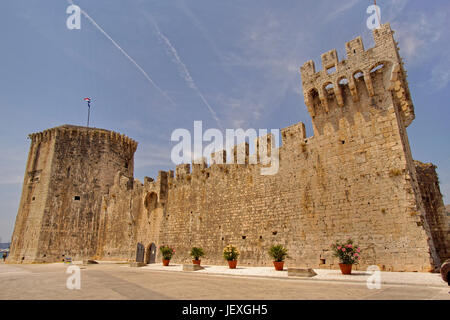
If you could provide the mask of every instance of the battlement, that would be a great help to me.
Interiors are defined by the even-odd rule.
[[[255,148],[255,152],[251,155],[249,142],[245,142],[231,146],[226,150],[220,150],[210,154],[210,166],[208,166],[207,159],[203,157],[193,159],[192,163],[182,163],[177,165],[175,169],[175,179],[174,177],[173,170],[169,180],[175,184],[189,182],[193,180],[203,179],[212,177],[217,174],[227,174],[236,170],[252,170],[255,168],[262,168],[272,164],[272,160],[271,156],[275,145],[275,137],[273,133],[269,133],[255,138],[254,142]],[[292,140],[299,137],[297,135],[299,130],[296,130],[295,135]],[[303,137],[304,135],[304,124],[300,123],[303,129]]]
[[[306,140],[306,132],[305,125],[302,121],[298,123],[285,128],[281,129],[282,141],[283,145],[291,144],[293,142],[300,141],[302,142],[305,138]]]
[[[45,130],[43,132],[33,133],[29,135],[30,140],[31,138],[32,143],[45,142],[57,137],[63,137],[63,136],[71,138],[80,137],[88,137],[92,140],[102,140],[106,142],[108,140],[112,143],[121,145],[125,148],[129,149],[132,154],[136,151],[138,143],[134,140],[130,138],[123,134],[120,134],[116,132],[103,129],[77,126],[69,125],[63,125],[61,126]]]
[[[207,168],[207,162],[205,157],[200,157],[202,158],[195,159],[192,163],[192,171],[193,173],[198,172],[206,168]]]
[[[211,165],[218,164],[225,164],[227,159],[226,160],[227,155],[226,150],[221,150],[211,154]]]
[[[398,46],[393,36],[394,32],[388,23],[373,31],[375,47],[365,50],[362,38],[358,37],[345,44],[347,59],[339,60],[336,49],[321,54],[322,70],[316,71],[314,61],[310,60],[301,67],[302,83],[305,103],[312,118],[316,116],[318,112],[330,112],[331,100],[335,100],[337,106],[342,107],[346,104],[343,91],[347,88],[354,103],[359,101],[364,87],[369,98],[373,97],[382,92],[376,92],[372,74],[383,67],[382,72],[388,74],[386,82],[391,81],[389,90],[394,91],[394,81],[399,80],[396,90],[405,94],[400,96],[403,114],[405,118],[405,124],[409,125],[414,117],[413,107],[410,97],[402,61],[398,53]],[[363,81],[365,87],[358,86],[358,81]],[[320,104],[321,111],[317,110]]]
[[[175,176],[177,180],[181,179],[190,174],[190,164],[181,164],[176,166],[175,175]]]
[[[388,23],[381,26],[380,28],[373,31],[373,35],[375,42],[375,47],[365,51],[362,39],[360,36],[347,42],[345,46],[346,49],[347,59],[339,60],[336,49],[321,54],[322,70],[316,72],[315,64],[313,60],[308,61],[301,67],[302,81],[305,85],[311,82],[316,82],[318,78],[329,79],[333,78],[334,73],[329,73],[330,69],[335,68],[337,73],[348,70],[350,64],[355,64],[355,63],[361,67],[372,64],[364,60],[371,60],[385,57],[392,60],[393,63],[398,58],[396,42],[393,37],[394,31],[390,28],[390,24]],[[386,49],[392,49],[391,52],[386,52]]]

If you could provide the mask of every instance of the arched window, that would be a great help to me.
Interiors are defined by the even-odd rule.
[[[348,85],[349,82],[347,78],[343,77],[340,79],[339,78],[338,84],[341,85]]]
[[[334,87],[334,86],[330,81],[328,84],[327,82],[324,86],[325,90],[327,91],[331,89],[331,91]]]
[[[382,63],[380,63],[374,67],[370,70],[370,73],[373,73],[384,68],[384,64]]]
[[[318,90],[315,88],[313,88],[309,90],[308,95],[308,99],[312,105],[308,106],[312,108],[312,112],[315,113],[317,110],[318,105],[320,104],[320,100]]]
[[[353,76],[353,77],[357,80],[364,77],[364,75],[362,71],[356,71]]]
[[[313,101],[317,98],[319,97],[319,93],[318,93],[317,89],[313,88],[311,90],[310,88],[309,94],[309,98]]]

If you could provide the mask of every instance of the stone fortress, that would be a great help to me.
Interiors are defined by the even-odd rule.
[[[215,153],[209,166],[204,162],[178,165],[175,171],[160,171],[156,180],[146,177],[143,183],[133,177],[133,158],[138,144],[128,137],[106,130],[65,125],[30,135],[31,143],[21,197],[8,263],[39,263],[60,261],[64,258],[155,262],[160,260],[159,245],[167,244],[177,249],[173,261],[177,263],[190,261],[188,252],[192,246],[200,246],[206,251],[203,264],[223,264],[222,249],[231,242],[241,250],[239,265],[272,265],[267,252],[272,244],[284,244],[289,250],[288,266],[338,268],[338,262],[330,250],[330,244],[338,240],[354,239],[362,248],[361,268],[376,264],[385,271],[435,271],[445,259],[450,258],[450,233],[435,166],[413,160],[406,130],[415,117],[403,63],[390,25],[386,24],[373,31],[375,46],[365,51],[361,37],[346,43],[347,60],[339,60],[335,49],[322,54],[322,70],[317,71],[312,60],[301,66],[304,99],[313,123],[314,135],[308,138],[303,122],[281,129],[282,144],[279,148],[279,172],[274,175],[260,175],[262,164],[224,164],[226,151]],[[269,135],[258,138],[256,154],[263,147],[273,150],[272,139]],[[246,146],[245,157],[250,157]]]

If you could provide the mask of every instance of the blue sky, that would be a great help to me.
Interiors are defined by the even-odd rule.
[[[133,64],[121,51],[83,15],[80,30],[67,30],[66,23],[68,2],[61,0],[3,0],[0,4],[0,27],[2,38],[0,58],[0,237],[5,242],[11,238],[18,206],[29,145],[27,134],[63,124],[85,125],[87,109],[81,98],[88,96],[94,99],[90,125],[123,133],[140,142],[135,159],[135,176],[141,180],[145,176],[156,176],[158,170],[174,169],[170,156],[172,131],[177,128],[192,129],[194,120],[203,120],[203,128],[218,128],[218,120],[225,128],[282,128],[300,121],[306,123],[308,135],[312,135],[311,123],[303,101],[299,68],[306,60],[313,59],[320,67],[320,54],[336,47],[340,58],[345,58],[344,43],[362,34],[366,49],[374,44],[366,26],[367,8],[373,1],[354,0],[338,1],[199,0],[185,1],[116,0],[75,1],[142,69]],[[383,22],[389,21],[396,34],[405,61],[417,118],[408,129],[414,159],[437,164],[445,203],[450,203],[450,140],[449,129],[450,111],[448,103],[450,96],[450,34],[448,28],[450,17],[450,2],[443,0],[426,1],[412,0],[379,0]],[[161,89],[153,87],[149,78]]]

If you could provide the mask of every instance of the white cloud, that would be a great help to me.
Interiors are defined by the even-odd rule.
[[[329,13],[323,21],[327,22],[337,17],[347,11],[351,9],[361,1],[358,0],[348,0],[344,2],[343,1],[333,2],[333,4],[337,4],[337,7],[336,7],[332,9],[328,7],[330,9],[326,11],[330,12]]]
[[[181,75],[190,88],[194,90],[200,98],[211,114],[213,118],[221,129],[223,126],[215,111],[208,101],[205,96],[199,88],[196,83],[192,77],[190,72],[186,65],[181,59],[176,49],[166,35],[162,33],[157,23],[150,16],[146,15],[149,21],[153,23],[156,33],[159,39],[163,42],[167,49],[166,52],[173,58],[173,62],[177,64]]]
[[[81,8],[81,12],[85,17],[85,18],[89,20],[94,27],[101,33],[125,56],[140,72],[155,89],[162,95],[173,105],[175,105],[175,103],[170,96],[157,85],[156,83],[142,67],[122,48],[103,28],[86,12]],[[73,5],[74,4],[72,0],[67,0],[68,3]]]
[[[414,67],[419,67],[428,62],[433,65],[428,76],[424,77],[423,84],[425,83],[433,88],[440,89],[446,87],[450,82],[450,71],[447,69],[450,64],[450,58],[446,53],[450,51],[450,41],[447,30],[448,20],[450,19],[450,15],[446,9],[447,5],[443,7],[438,7],[434,10],[430,12],[413,12],[402,16],[402,20],[398,22],[394,22],[395,26],[396,34],[401,49],[400,53],[405,59],[408,65]],[[398,1],[402,3],[407,1]]]
[[[434,53],[431,49],[431,46],[441,40],[442,40],[442,36],[446,22],[445,15],[437,13],[431,16],[421,13],[411,17],[397,27],[397,34],[398,38],[401,42],[401,46],[407,58],[412,62],[420,59]]]
[[[438,67],[433,68],[430,82],[431,81],[434,85],[436,89],[440,89],[444,88],[449,84],[450,80],[450,70],[440,66]],[[450,60],[445,63],[446,66],[450,65]]]
[[[301,88],[299,66],[307,59],[302,55],[301,44],[311,35],[309,31],[298,29],[298,24],[287,17],[290,13],[263,12],[258,18],[245,25],[237,41],[238,50],[224,54],[222,63],[225,68],[238,67],[242,70],[243,77],[237,81],[235,90],[232,95],[215,97],[217,102],[224,107],[229,123],[234,127],[254,127],[264,114],[270,114],[281,104],[288,93],[294,92],[299,95]],[[250,75],[258,75],[258,79],[245,77],[247,69]]]
[[[400,15],[404,13],[406,7],[410,1],[411,0],[390,0],[380,4],[382,19],[384,22],[389,21],[395,21],[396,18]]]

